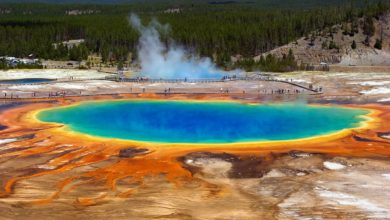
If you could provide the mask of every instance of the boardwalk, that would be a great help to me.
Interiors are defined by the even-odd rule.
[[[154,79],[132,78],[120,78],[122,79],[114,78],[108,78],[108,77],[105,79],[110,80],[123,82],[154,83],[213,83],[218,82],[239,81],[269,81],[285,83],[295,86],[299,88],[318,93],[319,91],[310,87],[310,86],[297,83],[292,81],[276,79],[271,77],[262,77],[264,78],[256,77],[239,77],[224,79]]]

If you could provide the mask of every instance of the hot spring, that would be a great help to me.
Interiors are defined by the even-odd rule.
[[[51,122],[64,124],[70,129],[74,131],[100,137],[115,138],[146,142],[175,143],[228,143],[266,141],[289,140],[297,139],[329,134],[349,128],[359,127],[365,120],[362,116],[367,114],[368,110],[358,109],[291,104],[247,104],[235,102],[214,102],[180,101],[136,100],[85,102],[77,105],[44,110],[38,113],[37,118],[44,122]]]

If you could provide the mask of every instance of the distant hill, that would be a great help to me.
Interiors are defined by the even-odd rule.
[[[338,64],[348,66],[383,66],[390,65],[390,12],[372,20],[374,28],[372,33],[368,36],[364,32],[364,19],[360,18],[358,21],[358,26],[355,33],[351,33],[351,23],[342,23],[334,26],[330,29],[316,31],[306,37],[303,37],[286,45],[276,48],[263,55],[271,54],[280,57],[292,50],[297,61],[301,63],[317,65],[322,62],[330,64]],[[254,60],[259,60],[261,56],[257,56]]]

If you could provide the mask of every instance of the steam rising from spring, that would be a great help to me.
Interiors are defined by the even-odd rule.
[[[140,32],[141,35],[139,40],[138,51],[138,57],[141,67],[141,71],[142,75],[152,78],[179,79],[187,78],[192,79],[217,78],[221,78],[225,72],[221,70],[219,70],[209,58],[196,58],[184,49],[174,44],[171,44],[167,47],[161,42],[160,35],[158,30],[168,32],[170,26],[161,24],[157,21],[153,20],[146,26],[142,25],[139,17],[132,13],[129,20],[133,28]]]

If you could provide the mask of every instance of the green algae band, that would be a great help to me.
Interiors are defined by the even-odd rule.
[[[348,128],[358,127],[365,118],[361,117],[369,112],[365,110],[333,107],[322,107],[293,104],[282,104],[258,105],[229,102],[154,101],[153,101],[107,101],[103,102],[88,102],[69,107],[46,110],[39,113],[37,118],[42,121],[66,124],[71,130],[95,136],[150,142],[177,143],[228,143],[257,141],[290,140],[328,134]]]

